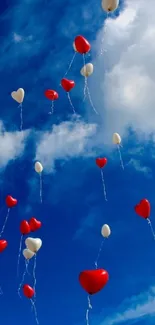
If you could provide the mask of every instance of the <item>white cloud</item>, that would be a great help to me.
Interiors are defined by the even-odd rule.
[[[154,0],[150,0],[148,6],[148,2],[143,0],[126,0],[124,9],[117,18],[113,19],[110,18],[106,20],[105,28],[98,34],[96,44],[98,52],[101,47],[101,40],[104,34],[104,48],[108,51],[98,58],[95,65],[96,71],[94,71],[94,80],[92,77],[92,86],[96,95],[96,101],[99,107],[104,107],[104,112],[100,112],[104,121],[104,134],[110,137],[113,132],[118,132],[123,136],[126,132],[128,126],[132,126],[136,131],[148,133],[154,132],[155,108],[155,44],[154,40],[155,36],[155,20],[154,18],[155,4]],[[96,85],[99,85],[98,89]]]
[[[58,125],[54,125],[51,131],[45,132],[42,134],[41,139],[38,145],[36,155],[36,160],[40,160],[45,168],[48,170],[54,169],[54,164],[56,159],[66,160],[73,157],[78,157],[82,155],[87,156],[93,154],[92,150],[92,146],[91,137],[95,134],[96,130],[96,124],[87,124],[79,120],[76,121],[71,121],[63,122]]]
[[[140,320],[140,318],[145,317],[155,317],[155,295],[154,297],[155,292],[155,288],[153,287],[148,290],[149,291],[133,297],[125,301],[118,307],[119,311],[119,312],[113,314],[112,313],[110,317],[106,317],[104,321],[99,324],[101,325],[111,325],[124,323],[131,320]]]
[[[144,174],[147,176],[151,176],[151,169],[149,167],[142,165],[143,164],[139,161],[141,160],[131,158],[128,164],[126,164],[132,166],[135,170]]]
[[[6,132],[3,125],[2,121],[0,121],[0,164],[0,168],[4,168],[7,165],[10,160],[15,159],[20,156],[23,152],[25,145],[25,141],[29,131],[19,132],[20,131],[14,132]]]
[[[16,33],[13,34],[13,38],[15,42],[16,43],[17,43],[21,42],[23,38],[22,37],[22,36]]]

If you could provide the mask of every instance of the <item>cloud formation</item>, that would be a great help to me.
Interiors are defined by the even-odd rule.
[[[3,168],[8,164],[10,160],[15,159],[23,154],[23,153],[25,146],[25,141],[28,135],[29,131],[18,132],[7,132],[4,127],[2,121],[0,121],[0,164],[0,168]]]
[[[99,324],[101,325],[106,325],[106,324],[110,325],[126,323],[126,322],[134,320],[139,320],[147,316],[155,317],[155,298],[154,296],[155,292],[155,288],[151,287],[148,291],[136,296],[134,296],[127,300],[122,303],[119,307],[119,312],[113,314],[109,317],[105,318],[105,320],[104,321]],[[149,320],[148,318],[147,324],[149,324]]]
[[[123,136],[126,132],[129,125],[138,132],[144,132],[147,134],[154,132],[155,108],[155,66],[154,62],[155,52],[155,45],[154,41],[155,33],[155,25],[154,14],[155,4],[154,0],[150,0],[149,4],[143,0],[126,0],[124,9],[116,19],[110,18],[106,20],[104,28],[99,33],[97,37],[96,47],[99,52],[101,45],[101,40],[104,36],[104,48],[108,51],[99,57],[95,63],[94,77],[92,80],[92,87],[95,88],[96,100],[104,121],[104,134],[110,137],[113,132],[118,132]],[[98,89],[96,85],[99,85]]]
[[[49,131],[42,133],[40,141],[38,144],[36,154],[36,160],[41,161],[44,167],[48,170],[52,171],[54,168],[55,160],[59,159],[62,160],[66,160],[74,157],[87,156],[87,157],[93,155],[93,151],[91,137],[95,134],[96,130],[96,124],[87,124],[82,121],[78,120],[76,121],[69,121],[63,122],[58,125],[54,125],[52,129]]]

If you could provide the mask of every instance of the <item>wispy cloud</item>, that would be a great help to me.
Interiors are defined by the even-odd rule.
[[[91,137],[95,135],[96,129],[96,124],[87,124],[82,121],[78,120],[76,121],[71,121],[63,122],[58,125],[54,125],[50,131],[42,133],[40,141],[38,144],[36,154],[36,159],[41,161],[47,171],[51,171],[54,170],[55,161],[59,159],[62,160],[66,160],[71,158],[83,156],[87,157],[94,154],[92,150],[92,146]]]
[[[126,323],[130,321],[143,319],[141,318],[146,317],[148,317],[148,321],[147,324],[149,324],[149,317],[155,317],[155,288],[153,287],[148,290],[148,292],[144,292],[139,295],[131,297],[130,299],[126,300],[117,308],[118,312],[114,313],[113,314],[112,312],[110,317],[106,317],[104,321],[99,324],[101,325],[110,325]]]
[[[126,165],[132,166],[135,170],[144,174],[145,174],[145,175],[150,177],[151,175],[151,169],[149,167],[145,166],[143,166],[141,162],[139,161],[141,160],[131,158],[128,164]]]

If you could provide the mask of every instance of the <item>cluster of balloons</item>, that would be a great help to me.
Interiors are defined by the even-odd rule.
[[[26,269],[23,274],[22,281],[18,290],[18,294],[22,286],[24,296],[30,299],[35,311],[36,318],[37,324],[38,322],[34,300],[31,299],[36,296],[36,292],[35,288],[36,282],[35,274],[36,262],[36,255],[42,245],[42,240],[38,238],[27,237],[25,241],[25,247],[22,252],[25,260]],[[65,78],[72,65],[76,54],[79,53],[83,58],[83,66],[81,67],[80,74],[85,78],[84,91],[84,100],[87,94],[91,105],[95,112],[97,113],[92,101],[87,81],[87,78],[93,74],[94,68],[93,64],[91,62],[85,63],[85,55],[91,50],[91,46],[87,39],[81,35],[75,37],[73,42],[74,56],[69,66],[69,68],[60,82],[62,87],[67,94],[69,102],[72,108],[74,115],[75,113],[75,109],[70,96],[70,92],[76,85],[75,81]],[[89,296],[97,293],[106,285],[109,279],[109,275],[107,271],[103,269],[98,269],[98,261],[102,248],[103,240],[95,263],[96,269],[82,271],[79,275],[79,281],[82,287],[88,294],[88,307],[91,308]],[[21,220],[20,227],[21,238],[18,259],[18,268],[19,266],[19,262],[22,246],[22,242],[23,236],[27,236],[32,232],[34,232],[41,228],[42,224],[36,218],[32,217],[29,221],[25,220]],[[11,93],[11,97],[19,104],[20,110],[21,125],[20,126],[21,132],[23,127],[22,105],[25,97],[25,92],[23,88],[19,88],[18,90]],[[51,109],[49,113],[53,115],[54,109],[54,102],[59,99],[59,95],[57,91],[53,89],[47,89],[44,93],[45,97],[51,102]],[[32,287],[28,284],[23,284],[26,276],[29,261],[34,258],[34,267],[33,271],[34,279],[34,284]],[[119,4],[119,0],[102,0],[101,5],[104,11],[108,13],[116,10]],[[18,203],[16,199],[9,195],[6,198],[6,204],[8,208],[8,211],[0,236],[1,237],[6,225],[11,207],[15,207]],[[106,165],[108,161],[106,157],[96,158],[96,164],[101,170],[101,174],[105,198],[107,200],[105,185],[103,174],[103,169]],[[42,204],[42,178],[43,166],[38,160],[34,167],[35,171],[40,175],[40,200]],[[123,170],[124,168],[120,150],[121,142],[121,138],[118,133],[114,133],[112,141],[117,147],[120,155],[120,159]],[[146,206],[143,201],[136,209],[136,212],[144,216],[148,219],[148,210],[146,214]],[[111,233],[111,228],[106,224],[102,226],[101,234],[104,239],[108,238]],[[6,240],[2,239],[0,241],[0,252],[4,251],[8,244]],[[89,311],[87,309],[87,317]]]
[[[21,287],[22,287],[24,295],[31,300],[35,314],[37,325],[38,323],[37,314],[36,310],[35,303],[32,299],[32,297],[36,295],[35,289],[36,283],[36,278],[35,274],[36,268],[36,255],[42,245],[42,241],[40,238],[36,238],[28,237],[25,241],[26,246],[23,250],[23,255],[25,259],[26,270],[23,274],[22,281],[18,289],[18,293],[20,296],[20,291]],[[37,220],[34,216],[28,221],[23,219],[20,223],[20,227],[19,227],[21,235],[20,245],[19,250],[18,259],[17,270],[18,272],[20,256],[22,247],[22,242],[23,236],[25,236],[40,229],[42,225],[41,221]],[[17,199],[13,197],[10,195],[8,195],[5,200],[6,205],[8,209],[7,215],[4,222],[2,229],[0,233],[0,237],[1,237],[5,229],[8,219],[10,211],[11,208],[15,207],[18,203]],[[34,257],[34,266],[33,270],[34,284],[32,288],[29,284],[24,284],[24,279],[27,272],[28,274],[28,266],[29,260]],[[1,253],[7,248],[8,244],[7,240],[3,239],[0,239],[0,253]]]

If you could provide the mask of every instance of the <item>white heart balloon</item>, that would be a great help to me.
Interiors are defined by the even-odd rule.
[[[11,94],[11,96],[14,100],[20,104],[23,102],[24,98],[25,92],[23,88],[19,88],[17,91],[13,91]]]
[[[34,238],[28,237],[25,241],[25,243],[28,249],[33,252],[35,253],[38,252],[39,248],[40,249],[42,245],[42,240],[39,238]]]
[[[35,253],[28,249],[24,249],[23,252],[23,256],[26,257],[24,258],[28,260],[32,258],[35,254]]]
[[[37,173],[41,173],[43,171],[43,167],[41,163],[37,161],[35,164],[35,170]]]
[[[110,225],[104,224],[101,229],[101,233],[103,237],[108,238],[109,237],[111,233],[111,230],[109,226]]]

